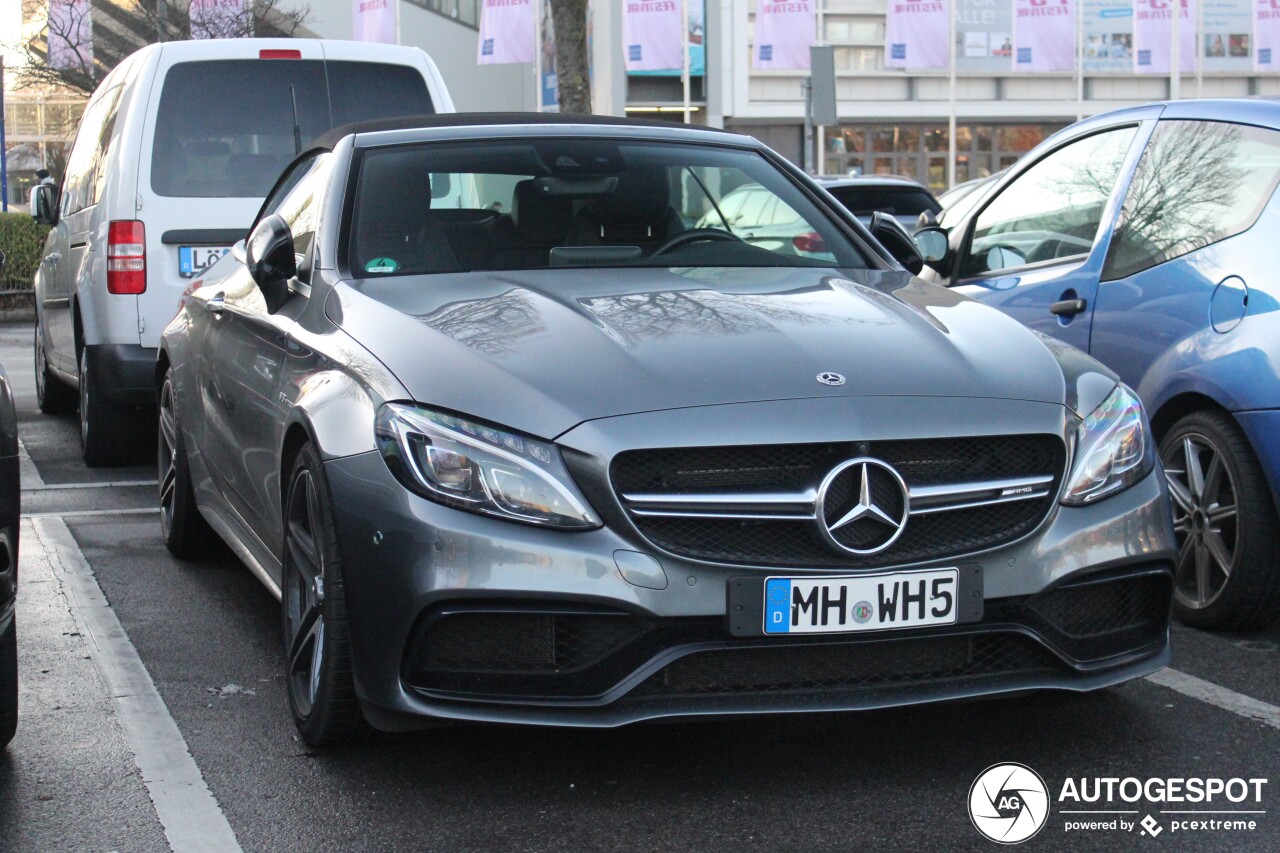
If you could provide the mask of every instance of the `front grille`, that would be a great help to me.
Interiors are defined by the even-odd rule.
[[[790,693],[809,693],[919,683],[953,682],[967,678],[1058,670],[1061,664],[1034,640],[1015,634],[983,634],[977,635],[905,639],[889,643],[834,644],[817,646],[761,647],[697,653],[685,656],[656,673],[628,695],[637,697]]]
[[[782,567],[874,567],[958,556],[1005,544],[1025,535],[1043,520],[1053,504],[1066,456],[1061,438],[1051,435],[1005,436],[854,443],[714,447],[627,451],[616,456],[610,469],[612,484],[640,533],[656,546],[673,554],[713,562]],[[1040,478],[1032,497],[969,507],[941,507],[925,514],[912,513],[900,537],[888,548],[870,556],[840,552],[824,541],[815,521],[792,513],[763,518],[699,516],[696,505],[682,506],[693,496],[813,494],[829,471],[842,462],[862,455],[891,464],[912,491],[1023,478]],[[649,501],[666,498],[664,510],[650,514],[627,497],[642,494]],[[847,547],[866,548],[852,525],[834,534]]]

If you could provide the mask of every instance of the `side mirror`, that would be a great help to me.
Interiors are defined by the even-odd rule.
[[[245,259],[248,272],[263,293],[268,311],[273,313],[282,307],[288,296],[288,280],[296,275],[297,269],[293,237],[288,226],[278,214],[271,214],[260,221],[252,230],[245,243]]]
[[[919,274],[924,267],[924,261],[910,235],[895,217],[881,211],[877,211],[872,214],[870,226],[871,233],[889,252],[894,258],[913,274]]]
[[[949,247],[949,240],[947,232],[939,226],[934,225],[922,227],[916,231],[913,238],[924,263],[937,270],[944,273],[943,265],[946,259]]]
[[[33,190],[34,207],[33,216],[38,223],[50,226],[56,225],[58,220],[58,188],[51,184],[39,184]]]
[[[928,227],[938,225],[938,218],[934,211],[925,209],[918,216],[916,226],[917,230]]]

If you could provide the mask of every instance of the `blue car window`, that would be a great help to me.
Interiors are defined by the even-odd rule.
[[[1103,271],[1102,280],[1124,278],[1249,229],[1258,218],[1280,179],[1280,131],[1216,121],[1162,121],[1154,132],[1128,190]]]
[[[1042,158],[999,193],[977,217],[969,251],[960,268],[960,277],[979,275],[1032,264],[1086,256],[1092,247],[1107,204],[1136,133],[1136,125],[1103,131],[1074,141]]]

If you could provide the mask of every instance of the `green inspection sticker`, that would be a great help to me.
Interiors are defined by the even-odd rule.
[[[367,272],[376,273],[390,273],[398,270],[398,264],[395,260],[385,257],[380,257],[372,260],[367,263],[365,268]]]

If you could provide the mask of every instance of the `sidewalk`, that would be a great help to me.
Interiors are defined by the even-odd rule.
[[[87,639],[77,631],[61,584],[30,521],[22,521],[18,603],[20,703],[18,732],[6,751],[0,752],[0,851],[74,851],[93,850],[164,851],[170,849],[89,652]]]

